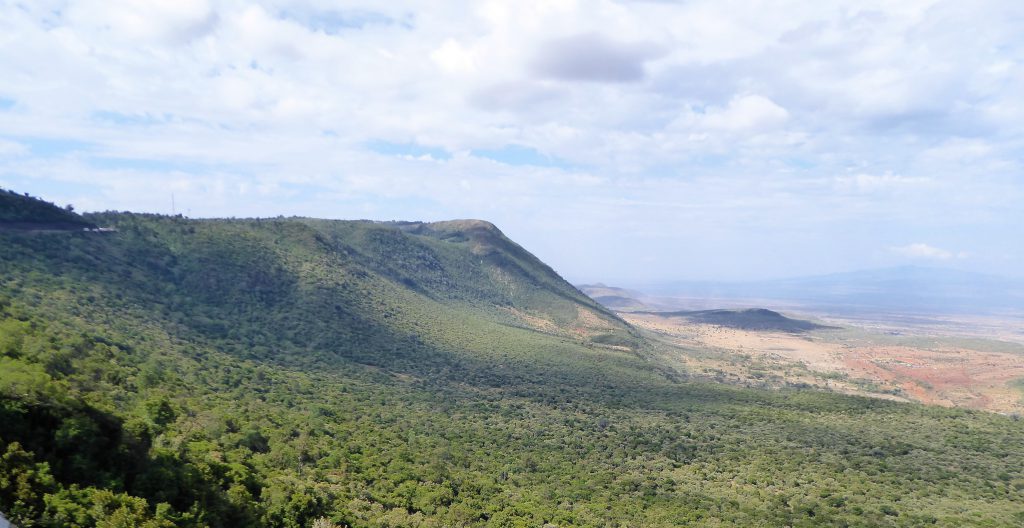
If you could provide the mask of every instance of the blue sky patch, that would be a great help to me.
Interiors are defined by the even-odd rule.
[[[792,157],[785,160],[789,166],[801,169],[810,169],[815,167],[815,163],[809,160],[802,158]]]
[[[20,174],[3,174],[3,182],[11,187],[8,189],[18,193],[27,193],[62,206],[67,204],[60,201],[62,197],[76,195],[85,196],[97,192],[96,186],[83,183],[39,178],[35,176],[28,176]]]
[[[507,145],[499,149],[482,149],[470,151],[473,156],[490,159],[504,164],[518,166],[535,166],[548,167],[569,168],[571,165],[564,161],[554,157],[546,155],[532,148],[514,144],[512,145]]]
[[[319,31],[329,35],[335,35],[348,30],[360,30],[368,26],[384,26],[396,24],[398,21],[384,14],[366,10],[355,9],[349,10],[309,11],[304,12],[291,10],[282,11],[280,17],[297,22],[315,31]]]
[[[443,160],[447,160],[451,158],[451,154],[442,148],[425,146],[414,143],[396,143],[380,140],[374,140],[366,143],[368,149],[379,154],[394,156],[405,156],[416,157],[429,156],[435,159]]]
[[[63,138],[14,138],[14,140],[27,145],[34,156],[47,157],[55,157],[68,154],[74,152],[88,151],[94,149],[95,145],[91,143],[78,140]]]
[[[134,115],[108,111],[98,111],[91,114],[92,121],[121,125],[150,125],[160,123],[167,120],[148,115]]]
[[[207,165],[195,162],[174,160],[176,161],[156,159],[95,156],[88,159],[87,163],[94,168],[110,170],[131,170],[155,172],[167,172],[171,171],[195,173],[210,169]]]

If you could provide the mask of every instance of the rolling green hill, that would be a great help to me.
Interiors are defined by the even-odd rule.
[[[1024,519],[1024,425],[1008,417],[797,390],[766,391],[696,382],[658,362],[670,345],[641,339],[628,325],[562,280],[556,273],[485,221],[385,223],[304,219],[195,220],[153,215],[102,212],[74,220],[117,229],[113,232],[0,230],[0,510],[21,526],[308,526],[322,517],[340,526],[1014,526]]]

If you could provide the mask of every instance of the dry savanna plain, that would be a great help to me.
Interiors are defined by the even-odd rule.
[[[1007,414],[1024,414],[1024,321],[1018,318],[955,318],[872,316],[814,318],[821,327],[802,331],[756,330],[698,321],[684,315],[630,312],[619,312],[624,319],[664,344],[659,353],[682,370],[701,377],[752,386],[804,386],[850,394],[984,410]]]

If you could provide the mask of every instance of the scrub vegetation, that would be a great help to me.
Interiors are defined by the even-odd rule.
[[[555,272],[485,222],[385,223],[301,219],[204,220],[105,212],[76,218],[117,232],[0,232],[0,511],[21,527],[307,526],[400,527],[483,526],[1017,526],[1024,522],[1024,424],[1006,416],[793,389],[764,390],[709,383],[660,361],[663,349],[562,280]]]

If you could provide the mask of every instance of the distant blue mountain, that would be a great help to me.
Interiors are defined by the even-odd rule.
[[[1024,314],[1024,280],[949,269],[911,266],[784,279],[743,282],[673,282],[650,285],[643,289],[651,295],[738,301],[745,300],[768,300],[796,303],[811,307],[851,312],[880,310],[940,314]]]

